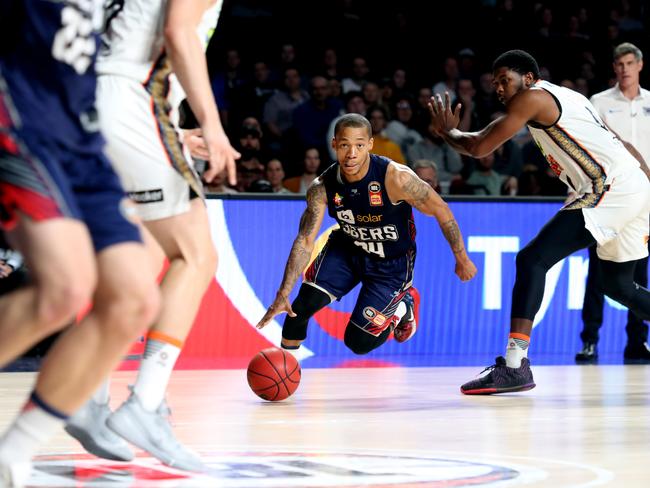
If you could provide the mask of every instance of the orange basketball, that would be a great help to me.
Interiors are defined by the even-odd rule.
[[[261,351],[253,357],[248,366],[247,375],[248,383],[253,392],[261,398],[268,401],[282,401],[294,393],[298,386],[301,378],[301,369],[299,364],[292,354],[277,348],[269,348]]]

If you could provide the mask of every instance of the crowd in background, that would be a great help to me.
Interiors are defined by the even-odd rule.
[[[363,0],[269,2],[265,8],[252,1],[226,2],[224,16],[208,51],[212,85],[226,129],[242,156],[238,163],[238,185],[231,189],[221,177],[207,188],[214,192],[256,192],[303,193],[312,180],[335,159],[330,146],[335,118],[349,112],[364,114],[372,124],[374,152],[419,170],[441,194],[508,195],[566,195],[566,187],[557,180],[526,130],[488,156],[478,159],[461,157],[433,133],[429,126],[428,101],[432,94],[448,92],[453,104],[462,103],[460,130],[480,130],[504,110],[496,98],[492,84],[491,61],[504,50],[519,48],[528,50],[539,62],[543,79],[574,89],[588,97],[613,85],[612,49],[627,40],[644,49],[643,22],[648,14],[645,1],[620,0],[591,3],[490,0],[461,1],[450,5],[425,5],[407,1],[388,8]]]

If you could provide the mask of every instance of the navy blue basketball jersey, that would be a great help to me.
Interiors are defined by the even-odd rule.
[[[351,183],[345,182],[340,172],[339,164],[335,163],[327,169],[321,175],[326,191],[329,215],[338,222],[340,229],[333,234],[333,238],[341,239],[355,249],[361,249],[371,256],[381,258],[392,258],[402,255],[415,248],[415,228],[411,206],[407,202],[392,203],[389,199],[385,186],[385,176],[390,160],[382,156],[371,155],[367,174],[362,180]]]
[[[94,0],[0,0],[0,14],[3,26],[11,25],[10,31],[3,34],[3,42],[7,42],[0,53],[0,96],[6,91],[17,114],[13,121],[16,130],[45,135],[71,149],[81,152],[88,151],[93,152],[102,145],[95,106],[96,77],[94,67],[98,43],[97,28],[98,20],[101,16],[101,4]]]

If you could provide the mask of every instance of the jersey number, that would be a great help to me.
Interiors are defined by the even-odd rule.
[[[375,254],[383,258],[385,257],[383,243],[379,242],[368,242],[354,241],[354,244],[362,248],[368,253]]]
[[[52,47],[52,56],[56,59],[71,66],[79,75],[85,74],[91,63],[96,49],[95,40],[92,35],[93,25],[91,16],[70,5],[66,5],[62,10],[61,15],[61,22],[62,26],[56,33]]]

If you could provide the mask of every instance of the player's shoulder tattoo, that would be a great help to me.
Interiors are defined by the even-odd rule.
[[[324,185],[321,179],[317,178],[310,186],[306,193],[307,207],[303,213],[300,222],[299,229],[299,233],[305,235],[313,233],[320,219],[320,214],[324,211],[323,208],[326,204],[326,194]]]
[[[405,199],[417,207],[418,206],[425,203],[430,196],[433,190],[427,183],[420,179],[417,175],[410,171],[400,171],[398,177],[401,190],[405,197]]]
[[[315,205],[324,204],[326,203],[326,192],[324,183],[320,177],[314,180],[311,184],[307,190],[306,194],[306,198],[308,207]]]

